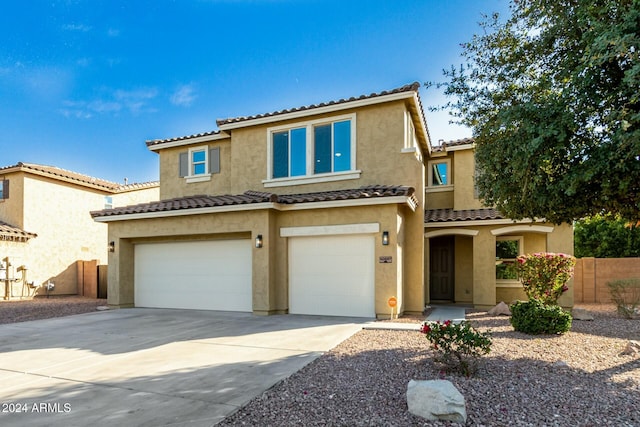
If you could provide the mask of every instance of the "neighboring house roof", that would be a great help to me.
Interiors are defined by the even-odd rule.
[[[404,197],[416,208],[418,201],[414,194],[414,188],[406,186],[392,186],[374,185],[372,186],[365,186],[355,189],[340,190],[320,192],[280,195],[266,192],[248,191],[242,194],[234,195],[208,196],[209,195],[190,196],[128,206],[91,212],[91,217],[108,217],[122,215],[177,211],[202,208],[245,205],[264,203],[273,203],[283,205],[289,205],[306,203],[321,202],[397,197]]]
[[[410,104],[410,111],[422,125],[424,134],[422,143],[425,150],[430,149],[430,135],[424,115],[424,110],[419,95],[420,82],[414,83],[390,90],[354,97],[281,110],[267,113],[215,120],[221,130],[173,138],[152,140],[146,141],[147,146],[151,151],[188,144],[226,138],[230,135],[224,131],[236,128],[292,119],[315,114],[330,112],[399,99],[415,98],[415,106]]]
[[[15,227],[5,222],[0,221],[0,240],[9,241],[20,241],[25,242],[31,238],[37,237],[37,234],[33,233],[27,232],[17,227]]]
[[[125,184],[120,184],[100,179],[52,166],[43,165],[19,162],[17,164],[0,168],[0,174],[20,171],[30,173],[47,177],[84,186],[98,189],[112,193],[118,193],[132,191],[145,188],[150,188],[159,186],[159,181],[141,183]]]
[[[432,152],[440,152],[453,151],[457,148],[468,148],[465,146],[472,146],[476,141],[472,138],[464,138],[460,139],[447,141],[439,140],[437,145],[432,145]]]
[[[483,208],[481,209],[462,210],[444,209],[437,209],[425,210],[425,223],[444,222],[471,221],[480,220],[506,219],[506,217],[496,210],[492,208]]]

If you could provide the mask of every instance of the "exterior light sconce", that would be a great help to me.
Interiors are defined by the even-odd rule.
[[[115,252],[115,243],[114,241],[110,241],[108,247],[109,252]]]
[[[263,236],[260,234],[256,236],[255,241],[255,247],[258,248],[262,248],[263,246]]]
[[[389,245],[389,232],[387,231],[383,231],[382,236],[382,245],[387,246],[385,245]]]

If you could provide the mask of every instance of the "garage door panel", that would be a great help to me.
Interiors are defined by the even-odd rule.
[[[251,264],[252,248],[249,240],[226,240],[220,241],[177,242],[169,243],[143,244],[135,245],[135,305],[142,307],[155,307],[239,311],[252,311],[252,277]]]
[[[370,317],[375,316],[374,295],[374,237],[369,235],[295,237],[289,238],[290,296],[290,313],[307,314]]]

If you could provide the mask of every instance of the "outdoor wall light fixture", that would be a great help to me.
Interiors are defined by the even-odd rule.
[[[110,242],[109,243],[108,248],[109,252],[115,252],[115,243],[116,242],[112,241]]]
[[[389,245],[389,232],[387,231],[383,231],[382,236],[382,245]]]
[[[256,236],[255,241],[255,247],[258,248],[262,248],[263,246],[263,236],[260,234]]]

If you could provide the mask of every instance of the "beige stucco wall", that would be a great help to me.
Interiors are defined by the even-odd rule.
[[[404,116],[407,109],[404,101],[386,103],[328,114],[316,115],[305,118],[231,130],[231,140],[219,140],[160,150],[160,178],[161,184],[160,197],[164,199],[199,194],[240,194],[248,190],[265,191],[280,194],[302,193],[352,188],[373,184],[408,185],[421,190],[424,179],[424,171],[423,164],[417,160],[415,154],[402,152],[405,138]],[[280,187],[265,187],[262,181],[267,178],[268,127],[301,123],[307,121],[346,115],[356,113],[356,169],[363,171],[359,178],[338,181],[313,183]],[[178,176],[179,164],[179,153],[203,145],[221,148],[221,173],[213,175],[210,181],[199,183],[187,183],[185,179]],[[423,195],[419,194],[419,198],[422,205]]]
[[[437,229],[428,227],[427,232],[442,230],[447,230],[453,233],[459,228],[479,232],[474,236],[456,236],[455,261],[455,302],[472,302],[477,308],[489,308],[501,301],[509,303],[514,300],[527,298],[518,282],[504,283],[496,283],[495,274],[495,246],[497,236],[491,231],[507,230],[511,227],[518,227],[512,231],[501,232],[498,237],[519,236],[523,237],[523,253],[546,252],[559,252],[573,254],[573,230],[571,226],[566,224],[560,225],[537,223],[533,226],[553,227],[553,231],[549,233],[545,232],[531,231],[531,225],[500,223],[493,225],[482,225],[474,227],[471,221],[464,227],[453,227]],[[557,301],[564,307],[573,307],[573,287],[570,281],[568,291]],[[425,287],[428,291],[428,263],[426,263]],[[473,284],[469,290],[469,283]],[[471,296],[469,300],[469,291]]]
[[[109,278],[108,303],[113,306],[127,307],[135,305],[134,296],[134,248],[136,243],[152,241],[166,241],[226,238],[255,238],[259,233],[263,235],[263,248],[253,250],[252,268],[253,300],[253,311],[257,314],[283,313],[288,311],[288,238],[280,236],[280,228],[371,223],[379,223],[381,231],[376,237],[375,250],[375,312],[382,317],[389,315],[387,301],[390,296],[398,297],[401,311],[421,311],[422,295],[422,282],[403,281],[403,277],[420,276],[423,266],[419,263],[407,263],[406,258],[412,259],[406,250],[398,253],[397,241],[402,248],[415,246],[415,242],[407,238],[405,224],[406,208],[394,204],[386,205],[315,209],[281,212],[270,209],[126,221],[117,221],[109,223],[109,239],[116,241],[116,252],[109,254]],[[390,244],[386,246],[381,245],[381,232],[386,230],[390,235]],[[393,256],[391,264],[377,262],[380,256]],[[417,304],[411,299],[417,296],[420,300]]]
[[[484,207],[479,199],[475,198],[475,166],[474,151],[471,149],[453,151],[453,156],[452,167],[454,176],[453,181],[455,189],[454,194],[454,202],[453,209],[457,210],[474,209],[478,209]]]

